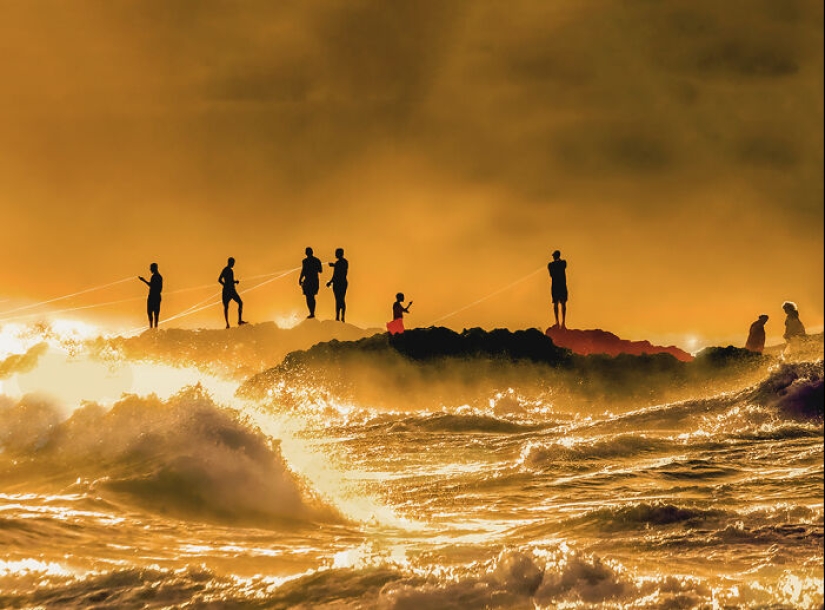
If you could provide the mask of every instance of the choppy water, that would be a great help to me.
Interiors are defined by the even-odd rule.
[[[649,608],[733,607],[818,608],[823,604],[823,472],[822,359],[767,365],[756,382],[719,394],[697,388],[696,397],[670,404],[575,412],[512,387],[490,395],[487,404],[421,411],[413,404],[393,412],[295,387],[288,408],[275,397],[256,402],[233,395],[240,381],[167,366],[175,362],[85,362],[82,342],[75,341],[69,355],[52,334],[50,353],[35,352],[28,364],[8,352],[2,355],[3,393],[0,404],[0,607],[151,608],[509,608],[614,607]],[[19,355],[39,341],[30,331]]]

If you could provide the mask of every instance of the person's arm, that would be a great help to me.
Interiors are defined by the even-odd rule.
[[[148,286],[152,287],[151,286],[150,282],[145,279],[144,277],[140,276],[138,276],[139,281],[140,280]]]
[[[224,277],[225,275],[223,271],[220,274],[217,282],[223,286],[225,286],[225,281]]]
[[[403,308],[403,309],[405,313],[409,313],[409,309],[413,302],[414,301],[409,301],[409,302],[406,307]]]

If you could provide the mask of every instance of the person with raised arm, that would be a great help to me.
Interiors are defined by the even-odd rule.
[[[147,300],[147,312],[149,323],[149,328],[157,328],[159,320],[159,316],[161,301],[161,294],[163,286],[163,279],[158,270],[158,264],[154,262],[150,264],[151,278],[148,280],[141,276],[137,278],[147,285],[149,289]]]
[[[409,309],[413,302],[411,300],[406,306],[402,305],[405,298],[404,294],[400,292],[396,294],[396,299],[392,307],[393,320],[386,325],[387,329],[390,334],[399,334],[404,332],[403,317],[404,313],[409,313]]]

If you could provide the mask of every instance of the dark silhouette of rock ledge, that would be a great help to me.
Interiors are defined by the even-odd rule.
[[[578,355],[605,354],[611,356],[616,356],[620,354],[641,355],[647,355],[664,353],[669,354],[683,362],[689,362],[694,359],[690,354],[674,346],[663,347],[654,345],[647,341],[632,341],[623,339],[612,333],[599,329],[568,329],[554,325],[546,330],[546,334],[558,346],[569,349]]]
[[[446,328],[411,329],[397,335],[382,333],[352,341],[330,340],[287,355],[279,365],[246,379],[239,390],[239,396],[270,401],[275,409],[303,408],[310,396],[313,404],[326,405],[331,397],[337,401],[390,410],[434,410],[463,405],[485,408],[502,394],[517,394],[516,407],[534,404],[551,404],[558,409],[619,411],[731,391],[762,379],[772,358],[740,348],[706,348],[688,363],[667,352],[607,355],[600,352],[582,356],[555,344],[553,339],[540,330],[468,329],[458,333]]]

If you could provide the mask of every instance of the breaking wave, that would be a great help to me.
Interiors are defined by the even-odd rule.
[[[283,581],[259,576],[244,578],[219,576],[205,567],[187,567],[179,569],[128,569],[89,574],[73,578],[47,579],[33,592],[9,591],[0,595],[3,606],[120,607],[162,608],[184,603],[192,607],[212,607],[215,599],[221,607],[353,609],[411,610],[421,608],[476,610],[565,606],[575,608],[634,607],[661,609],[704,607],[718,604],[724,607],[773,607],[777,602],[794,607],[815,607],[823,599],[815,574],[801,576],[787,572],[773,588],[739,582],[712,586],[703,580],[689,576],[667,575],[638,579],[629,574],[621,564],[590,554],[580,554],[563,547],[506,549],[490,559],[455,568],[447,575],[384,561],[346,567],[333,566]]]
[[[101,494],[111,494],[154,511],[196,517],[269,524],[278,519],[305,521],[339,521],[339,515],[316,497],[303,481],[293,474],[281,455],[278,445],[234,411],[217,406],[201,388],[192,386],[165,402],[155,397],[127,396],[108,410],[95,403],[88,403],[66,418],[57,405],[30,395],[15,403],[7,400],[0,407],[0,474],[9,482],[20,480],[64,487],[81,483]]]

